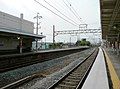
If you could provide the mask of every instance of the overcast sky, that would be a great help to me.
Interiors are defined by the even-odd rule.
[[[39,35],[42,31],[44,36],[45,35],[46,35],[46,39],[48,42],[52,42],[52,26],[55,25],[56,30],[64,30],[75,29],[77,30],[79,26],[75,26],[65,21],[59,17],[52,13],[48,10],[37,3],[33,0],[0,0],[0,11],[10,14],[15,16],[20,17],[20,13],[23,13],[24,15],[24,19],[31,21],[35,23],[36,21],[36,20],[32,18],[35,17],[37,14],[38,11],[43,18],[39,20],[41,23],[41,29],[39,31]],[[99,0],[45,0],[48,2],[62,13],[74,21],[73,23],[81,24],[85,23],[88,24],[88,28],[100,28],[100,15],[99,4]],[[63,42],[69,42],[71,36],[71,41],[74,42],[78,39],[85,38],[85,37],[90,40],[91,40],[95,39],[92,37],[94,36],[86,35],[87,34],[83,35],[82,34],[78,36],[62,35],[56,36],[56,42],[60,41]],[[43,5],[50,9],[54,12],[56,13],[62,17],[66,19],[67,19],[53,8],[48,5],[44,0],[36,0],[39,2]],[[78,14],[81,19],[82,20],[78,20],[76,17],[70,10],[66,5],[65,2],[72,10],[72,6],[74,9]],[[43,40],[44,42],[44,39]]]

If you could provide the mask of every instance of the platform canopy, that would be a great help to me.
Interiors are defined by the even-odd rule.
[[[27,38],[36,39],[41,39],[45,37],[46,36],[41,35],[31,34],[32,33],[27,33],[20,31],[22,32],[18,31],[15,31],[10,29],[0,28],[0,36],[6,36],[19,37]]]
[[[107,37],[110,38],[110,37],[113,38],[120,37],[118,36],[120,33],[120,0],[100,0],[100,6],[101,20],[102,33],[102,37],[103,39],[107,39]]]

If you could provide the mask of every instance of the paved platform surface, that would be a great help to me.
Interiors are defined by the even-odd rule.
[[[97,58],[96,56],[96,61],[95,61],[91,70],[82,88],[83,89],[109,89],[109,87],[107,73],[106,69],[104,56],[101,48],[99,48],[99,52]]]

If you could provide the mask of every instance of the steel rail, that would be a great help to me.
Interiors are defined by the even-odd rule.
[[[72,73],[76,70],[77,70],[77,68],[83,64],[84,62],[85,64],[85,61],[89,58],[96,52],[94,59],[86,71],[84,75],[77,85],[76,88],[73,89],[80,89],[82,86],[84,82],[87,77],[87,75],[88,75],[93,64],[95,60],[98,53],[98,47],[97,49],[92,52],[94,53],[92,53],[88,56],[76,66],[72,69],[68,72],[70,73],[68,73],[61,78],[53,84],[48,88],[46,89],[55,89],[55,87],[59,85],[61,82],[65,80],[65,78],[66,78]]]
[[[33,79],[38,77],[40,76],[36,74],[32,74],[34,75],[28,76],[26,77],[17,81],[12,83],[0,88],[1,89],[12,89],[21,85],[27,82],[28,82]],[[75,70],[89,58],[96,50],[95,50],[83,60],[74,68],[71,68],[73,69],[69,71],[69,73],[64,76],[60,79],[59,79],[57,83],[55,83],[48,88],[49,89],[54,89],[52,88],[56,86],[56,84],[57,84],[61,81],[72,72]],[[78,87],[82,86],[82,84],[85,79],[85,78],[83,78],[81,79],[81,83],[79,83],[77,87],[80,88]],[[84,76],[85,77],[87,76],[88,72],[86,72]],[[89,68],[88,70],[90,70]],[[93,64],[93,63],[92,62],[92,64]],[[92,65],[91,64],[91,66],[92,66]],[[77,88],[76,87],[76,89],[77,89]]]

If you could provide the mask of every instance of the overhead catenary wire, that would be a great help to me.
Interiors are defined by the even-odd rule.
[[[76,24],[77,24],[77,23],[68,17],[56,8],[48,2],[45,0],[44,0],[46,3],[56,10],[61,14],[66,17],[66,18],[70,20]]]
[[[74,11],[69,7],[67,3],[63,0],[63,1],[67,8],[71,9],[70,10],[79,21],[81,22],[80,18],[76,15]],[[71,4],[70,3],[70,5],[71,5]]]
[[[33,0],[36,2],[40,5],[48,10],[62,19],[67,22],[75,26],[79,26],[75,24],[74,24],[71,22],[67,20],[53,11],[39,2],[37,0]]]
[[[81,21],[81,18],[77,12],[71,4],[71,3],[67,1],[69,0],[66,0],[70,5],[73,10],[76,14],[79,20]]]

